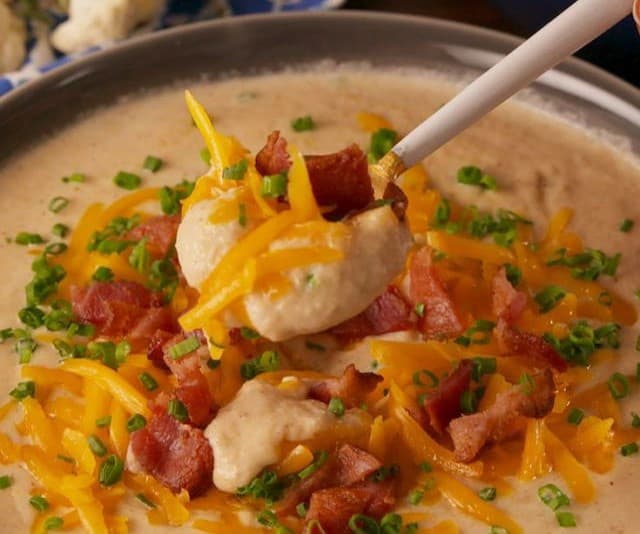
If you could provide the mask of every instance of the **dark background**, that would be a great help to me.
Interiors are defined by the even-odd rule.
[[[453,20],[486,27],[526,37],[530,35],[569,5],[570,0],[348,0],[344,6],[349,9],[362,9],[422,15]],[[577,53],[580,57],[598,65],[623,78],[637,87],[640,87],[640,37],[636,32],[635,26],[630,17],[606,35]]]

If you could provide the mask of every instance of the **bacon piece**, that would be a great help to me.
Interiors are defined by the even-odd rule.
[[[508,325],[504,319],[499,319],[496,327],[494,331],[501,351],[501,354],[505,356],[512,355],[520,355],[529,359],[533,365],[545,367],[550,365],[560,373],[568,369],[568,364],[556,350],[541,337],[534,334],[518,330]]]
[[[99,334],[110,336],[119,336],[130,332],[147,313],[149,309],[162,307],[162,296],[135,282],[121,280],[113,282],[94,282],[82,288],[75,286],[71,287],[71,298],[74,315],[84,322],[90,323],[96,326]]]
[[[457,417],[461,414],[460,398],[464,392],[469,389],[472,374],[473,364],[471,360],[462,360],[454,371],[440,382],[432,395],[425,401],[424,408],[425,412],[428,416],[430,426],[437,432],[442,434],[451,420]]]
[[[278,174],[286,171],[290,168],[291,164],[287,150],[287,141],[282,137],[280,137],[280,133],[277,129],[270,134],[264,147],[257,153],[255,161],[256,168],[262,176]]]
[[[325,155],[308,156],[305,158],[310,180],[315,198],[320,206],[335,206],[332,211],[323,216],[333,221],[342,218],[350,212],[364,208],[374,200],[374,192],[368,170],[367,156],[355,143],[339,152]]]
[[[518,385],[514,385],[508,390],[498,394],[494,404],[485,410],[476,414],[455,418],[449,425],[449,430],[454,446],[454,454],[459,461],[466,462],[471,462],[486,443],[498,442],[513,435],[522,429],[525,421],[524,417],[531,417],[540,418],[549,413],[553,406],[555,395],[555,386],[551,370],[547,369],[531,376],[535,383],[533,391],[528,394]]]
[[[295,512],[295,508],[298,503],[308,501],[313,494],[322,489],[337,487],[351,487],[365,481],[366,478],[382,467],[381,462],[367,452],[349,444],[340,444],[325,464],[312,474],[288,490],[284,498],[277,506],[278,514],[287,515]]]
[[[167,368],[167,367],[164,361],[164,345],[175,336],[175,332],[168,331],[159,329],[152,335],[147,346],[147,358],[160,368]]]
[[[141,470],[152,475],[176,493],[185,488],[192,498],[204,493],[212,484],[212,476],[214,459],[212,449],[202,430],[183,424],[164,412],[156,410],[146,427],[132,433],[127,461],[129,468],[134,471]]]
[[[306,518],[307,525],[315,519],[319,521],[325,534],[348,534],[352,532],[348,525],[349,520],[353,514],[364,514],[378,520],[392,509],[395,503],[395,499],[393,495],[393,485],[391,479],[381,482],[364,482],[352,487],[338,487],[319,490],[312,494]]]
[[[174,244],[176,239],[177,230],[180,223],[180,215],[161,215],[150,218],[133,229],[126,234],[125,239],[133,241],[138,241],[144,238],[147,239],[146,247],[150,253],[155,258],[161,258],[165,256]]]
[[[344,369],[342,377],[324,380],[312,385],[309,391],[309,398],[315,399],[328,404],[333,397],[339,397],[343,402],[346,408],[350,408],[358,406],[363,402],[367,394],[373,391],[379,382],[383,381],[383,377],[375,373],[358,371],[353,363]]]
[[[496,317],[504,320],[508,325],[512,325],[520,316],[526,307],[527,299],[526,295],[522,292],[516,290],[509,281],[506,275],[506,270],[503,266],[494,277],[492,283],[492,299],[493,311]]]
[[[208,358],[208,350],[206,345],[202,345],[197,349],[176,359],[171,356],[170,348],[188,337],[184,334],[178,334],[164,344],[163,351],[164,362],[176,378],[177,386],[175,390],[167,399],[163,398],[157,401],[163,404],[171,398],[177,398],[186,406],[189,416],[189,422],[198,427],[204,427],[212,420],[214,413],[213,401],[208,384],[201,367],[201,352]]]
[[[410,298],[415,305],[424,304],[424,313],[419,323],[420,330],[429,337],[439,338],[456,336],[462,333],[464,328],[453,303],[432,264],[431,251],[427,246],[418,250],[413,256],[409,267],[410,283]]]
[[[368,336],[410,329],[414,324],[412,320],[412,309],[411,305],[396,286],[390,285],[383,294],[378,297],[361,313],[330,329],[331,333],[345,340],[359,339]]]

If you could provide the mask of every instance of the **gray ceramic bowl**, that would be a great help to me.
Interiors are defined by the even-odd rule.
[[[236,17],[177,28],[135,39],[57,69],[25,87],[16,90],[0,100],[0,161],[44,135],[54,133],[82,113],[136,91],[161,86],[183,79],[247,73],[307,63],[329,58],[339,61],[367,61],[375,65],[423,66],[465,76],[487,68],[520,42],[516,38],[483,29],[426,18],[345,11],[341,12]],[[555,110],[581,116],[594,126],[631,139],[636,152],[640,152],[640,91],[625,83],[579,60],[570,59],[536,85],[534,91]]]

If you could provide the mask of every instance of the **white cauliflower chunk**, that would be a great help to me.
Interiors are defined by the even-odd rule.
[[[23,63],[25,56],[25,46],[26,32],[24,23],[20,18],[13,14],[8,5],[0,0],[0,73],[16,70]]]
[[[161,12],[165,3],[163,0],[70,0],[69,7],[69,19],[57,27],[52,34],[52,43],[57,49],[66,53],[77,52],[101,43],[125,38],[136,26],[151,21]]]

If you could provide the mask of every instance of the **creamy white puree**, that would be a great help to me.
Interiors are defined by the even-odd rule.
[[[500,108],[427,159],[426,164],[433,185],[462,203],[473,203],[482,208],[507,207],[535,219],[539,235],[550,215],[563,205],[577,208],[571,228],[584,237],[588,245],[612,253],[624,253],[614,287],[629,298],[640,286],[640,209],[640,170],[625,157],[577,129],[512,102]],[[16,311],[24,305],[24,286],[30,278],[29,265],[32,257],[26,249],[4,241],[20,231],[39,231],[51,238],[50,227],[58,221],[73,226],[84,209],[96,199],[107,203],[123,193],[110,180],[120,169],[142,174],[145,184],[173,184],[184,178],[192,179],[206,170],[197,155],[203,144],[187,115],[180,89],[172,89],[134,99],[97,112],[23,154],[18,154],[0,170],[0,253],[2,259],[3,298],[0,304],[0,327],[17,325]],[[204,103],[221,131],[234,135],[254,151],[262,146],[269,132],[277,128],[304,153],[325,153],[338,150],[354,141],[366,147],[369,136],[358,128],[354,114],[364,110],[384,114],[400,132],[406,132],[453,95],[454,86],[424,76],[365,71],[334,71],[232,80],[217,84],[187,84]],[[581,532],[635,533],[640,457],[618,458],[615,470],[604,475],[592,475],[598,486],[598,500],[587,506],[572,504]],[[547,479],[517,486],[513,495],[495,501],[533,533],[561,531],[552,513],[538,502],[536,491]],[[30,478],[15,466],[2,466],[0,472],[15,476],[15,485],[0,493],[4,532],[24,532],[32,514],[27,502]],[[495,192],[483,192],[454,182],[458,167],[474,163],[497,178],[501,188]],[[606,377],[614,368],[632,372],[638,359],[633,346],[638,331],[627,329],[618,360],[602,366],[598,374]],[[434,519],[454,517],[464,533],[487,533],[487,526],[456,512],[443,502],[425,510]],[[0,377],[0,393],[8,392],[18,379],[11,342],[0,346],[4,372]],[[325,352],[307,356],[317,369],[342,368],[349,355]],[[289,128],[291,118],[311,114],[318,126],[314,132],[296,133]],[[133,517],[132,531],[152,531],[136,503],[122,512]],[[155,154],[167,162],[155,176],[140,169],[146,154]],[[70,198],[69,207],[56,216],[47,210],[48,201],[59,194]],[[60,177],[76,171],[88,174],[87,184],[62,184]],[[640,399],[637,393],[621,404],[622,414],[640,410]],[[629,235],[618,232],[618,224],[626,217],[636,219],[636,227]],[[53,355],[43,346],[35,353],[33,363],[53,362]],[[370,362],[364,347],[357,358],[365,367]]]
[[[252,380],[244,384],[232,402],[223,408],[205,430],[205,434],[215,452],[213,479],[216,486],[223,491],[234,492],[241,486],[247,484],[266,467],[276,463],[281,459],[282,447],[286,442],[299,443],[332,431],[338,422],[337,418],[327,410],[326,403],[307,398],[308,386],[298,380],[297,387],[279,388],[257,380]],[[363,419],[357,415],[358,410],[347,410],[339,424],[363,428]]]

